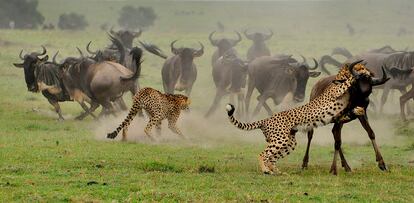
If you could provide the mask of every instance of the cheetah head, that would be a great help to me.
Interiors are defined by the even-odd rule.
[[[350,68],[349,70],[353,77],[355,81],[357,87],[361,93],[365,93],[370,94],[372,91],[372,87],[375,86],[381,85],[388,81],[391,78],[388,78],[384,67],[382,67],[382,78],[375,78],[373,73],[367,68],[364,66],[367,64],[361,63],[357,63],[352,69]]]
[[[180,108],[180,109],[184,110],[188,110],[191,103],[190,99],[186,96],[180,94],[176,94],[178,95],[175,95],[176,101],[178,105]]]

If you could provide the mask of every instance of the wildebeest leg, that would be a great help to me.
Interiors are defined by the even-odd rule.
[[[58,120],[61,121],[65,120],[64,119],[62,115],[61,109],[60,106],[57,101],[53,100],[49,100],[48,98],[49,103],[54,107],[55,111],[58,115],[59,116]]]
[[[103,105],[102,111],[100,115],[101,116],[105,115],[114,114],[116,117],[115,113],[114,108],[112,104],[109,100],[108,100],[101,102],[102,107]]]
[[[120,107],[122,111],[124,111],[128,110],[128,108],[125,103],[125,102],[122,97],[121,97],[117,99],[117,102]]]
[[[247,118],[249,115],[249,106],[253,90],[254,90],[255,84],[255,80],[250,78],[249,76],[248,85],[248,86],[245,99],[245,111]],[[248,117],[247,119],[249,119]]]
[[[406,102],[410,99],[406,99],[408,100],[404,102],[404,107],[403,105],[404,113],[404,117],[405,115],[405,110],[407,110],[407,114],[411,114],[411,112],[410,108],[407,108],[405,104],[406,104]],[[399,90],[402,95],[400,98],[401,101],[401,98],[401,97],[406,94],[407,94],[406,88],[404,87],[400,89]],[[400,103],[400,110],[401,108],[401,102]],[[401,115],[401,110],[400,113]],[[403,120],[405,120],[404,118]]]
[[[307,146],[304,158],[303,157],[302,169],[306,169],[308,165],[309,157],[309,152],[311,141],[313,137],[314,131],[312,128],[310,131],[308,131],[307,135],[308,139]]]
[[[191,97],[190,96],[192,90],[192,86],[191,86],[187,88],[186,87],[185,93],[187,97]]]
[[[402,120],[405,121],[406,121],[405,110],[406,102],[410,100],[410,99],[414,97],[414,84],[413,86],[407,93],[403,94],[400,98],[400,115]]]
[[[341,164],[344,169],[346,172],[350,172],[352,171],[346,160],[342,150],[342,146],[339,150],[339,154],[341,159]]]
[[[259,101],[254,111],[253,112],[252,117],[256,116],[259,112],[260,112],[261,108],[264,104],[268,98],[265,94],[261,94],[263,95],[258,96],[258,101]]]
[[[376,155],[376,160],[378,163],[378,167],[382,170],[384,171],[387,170],[385,163],[377,145],[375,139],[375,134],[370,125],[368,121],[368,117],[366,115],[364,116],[359,116],[358,118],[361,124],[365,130],[366,130],[371,141]]]
[[[225,94],[225,91],[221,90],[222,89],[217,89],[215,97],[213,102],[207,113],[206,113],[204,117],[206,118],[210,116],[217,108],[217,107],[220,102],[222,98]]]
[[[238,110],[240,113],[241,117],[247,119],[247,114],[246,114],[244,106],[245,106],[244,103],[244,94],[241,92],[237,94],[238,100],[238,104],[239,110]]]
[[[80,115],[75,118],[77,120],[83,120],[86,116],[90,114],[94,119],[98,118],[90,111],[91,109],[87,107],[88,106],[84,103],[86,102],[81,101],[83,102],[78,102],[81,106],[83,108],[84,112],[80,114]],[[92,106],[91,107],[92,109]]]
[[[385,103],[387,100],[388,95],[390,90],[390,86],[386,85],[385,84],[383,91],[383,92],[380,103],[380,113],[383,113],[383,108],[385,104]]]
[[[341,148],[341,131],[343,124],[341,123],[335,123],[333,127],[332,131],[334,138],[335,142],[334,149],[335,149],[334,156],[330,171],[333,175],[337,175],[337,168],[336,163],[340,148]]]
[[[272,110],[269,106],[266,101],[263,103],[263,106],[268,113],[269,116],[272,116],[273,115],[273,111]]]

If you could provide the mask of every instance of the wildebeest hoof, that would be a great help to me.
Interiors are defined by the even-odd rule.
[[[65,119],[61,117],[62,118],[58,118],[57,121],[62,122],[65,120]]]
[[[331,168],[329,172],[330,173],[333,175],[337,175],[337,169],[335,168]]]
[[[389,171],[386,166],[384,162],[380,163],[382,162],[378,163],[378,167],[383,171]]]

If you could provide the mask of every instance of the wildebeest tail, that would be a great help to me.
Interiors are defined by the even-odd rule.
[[[160,48],[153,44],[146,43],[141,41],[139,41],[139,42],[145,50],[164,59],[168,58],[167,57],[162,51]]]
[[[325,56],[322,56],[320,60],[320,64],[321,70],[327,74],[327,75],[331,75],[331,73],[326,69],[325,64],[330,64],[335,66],[339,68],[343,65],[332,57],[328,55],[323,55]]]
[[[135,80],[139,77],[141,72],[142,56],[143,52],[141,48],[137,47],[134,47],[130,52],[130,53],[132,56],[132,61],[134,65],[135,63],[135,72],[130,76],[126,76],[128,77],[121,76],[121,80]]]
[[[120,55],[120,57],[118,63],[123,64],[121,65],[125,65],[125,50],[124,46],[121,41],[117,38],[109,34],[108,35],[109,37],[111,42],[116,46],[119,51]]]
[[[121,124],[117,127],[115,131],[112,132],[107,134],[107,138],[114,139],[122,129],[129,126],[131,122],[134,118],[138,112],[139,108],[139,104],[138,102],[134,102],[133,105],[130,110],[127,116]]]
[[[245,123],[241,122],[234,118],[233,113],[234,115],[235,108],[232,104],[228,104],[227,103],[226,108],[230,122],[235,126],[240,129],[248,131],[251,130],[261,128],[263,123],[263,120],[259,121],[256,121],[252,123]]]

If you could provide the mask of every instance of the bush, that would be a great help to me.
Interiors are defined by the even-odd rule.
[[[82,15],[74,13],[65,14],[67,13],[60,15],[59,18],[58,27],[63,30],[83,30],[88,24],[83,15]]]
[[[44,18],[42,14],[37,11],[38,1],[36,0],[0,0],[0,28],[14,28],[35,29],[44,22]]]
[[[154,11],[152,7],[138,7],[138,8],[131,6],[125,6],[121,9],[120,14],[120,16],[118,20],[118,24],[122,27],[129,29],[146,28],[152,26],[157,18],[157,16]]]

